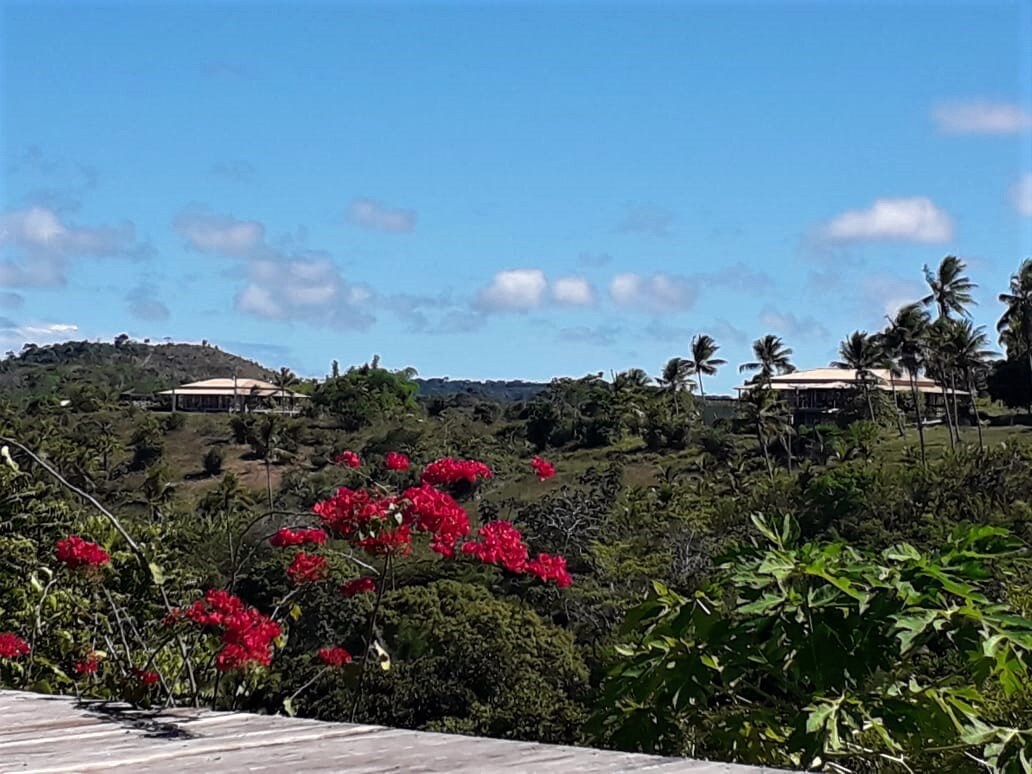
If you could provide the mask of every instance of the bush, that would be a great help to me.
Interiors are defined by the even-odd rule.
[[[223,467],[223,455],[220,449],[211,446],[204,456],[203,461],[203,470],[210,476],[215,476],[221,474]]]
[[[186,416],[180,412],[171,412],[163,417],[161,424],[163,430],[166,434],[184,428],[186,424]]]

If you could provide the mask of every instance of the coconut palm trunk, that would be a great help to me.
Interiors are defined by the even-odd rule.
[[[915,411],[921,451],[922,466],[927,466],[926,445],[921,407],[921,395],[918,391],[916,381],[916,374],[912,371],[908,371],[910,385],[915,407]]]
[[[966,369],[966,374],[970,399],[976,425],[978,438],[979,448],[980,452],[984,450],[984,442],[980,416],[977,404],[977,399],[976,387],[973,373],[970,369]]]

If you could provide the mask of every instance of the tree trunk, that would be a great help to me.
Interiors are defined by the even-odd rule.
[[[772,483],[774,480],[774,473],[767,443],[764,434],[758,426],[757,431],[758,439],[763,453],[769,477]]]
[[[959,443],[961,439],[960,433],[959,414],[959,405],[956,388],[956,374],[951,370],[950,381],[953,403],[953,411],[957,442]]]
[[[870,392],[870,387],[865,381],[862,385],[869,413],[869,418],[872,423],[875,422],[875,417],[873,405]]]
[[[966,373],[972,409],[974,414],[978,436],[979,448],[980,452],[984,450],[984,444],[982,426],[976,400],[976,387],[974,381],[973,374],[970,369],[966,369]]]
[[[949,398],[946,386],[945,384],[940,385],[944,404],[944,411],[948,429],[948,434],[951,448],[955,448],[956,444],[953,432],[953,427],[950,412]]]
[[[895,379],[890,373],[890,384],[892,391],[893,400],[897,423],[897,428],[900,438],[905,438],[905,433],[904,420],[899,405],[898,398],[895,386]]]
[[[698,384],[700,392],[700,399],[701,405],[700,414],[703,426],[706,426],[705,407],[706,409],[705,396],[701,371],[697,375]]]
[[[915,373],[908,370],[909,379],[913,398],[915,405],[915,409],[921,452],[922,466],[927,467],[926,447],[921,406],[922,395],[917,390]]]

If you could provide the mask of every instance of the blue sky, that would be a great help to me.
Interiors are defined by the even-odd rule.
[[[728,362],[712,388],[730,391],[752,340],[770,331],[784,337],[800,367],[825,366],[849,331],[879,327],[887,311],[922,294],[922,267],[952,253],[964,257],[980,287],[975,319],[990,326],[1000,314],[994,297],[1032,247],[1032,56],[1029,3],[523,3],[63,4],[3,2],[0,19],[2,175],[0,191],[0,347],[117,335],[210,342],[307,375],[323,375],[334,357],[349,365],[379,353],[387,366],[414,366],[425,376],[539,379],[640,366],[656,374],[669,356],[687,354],[692,334],[712,334]]]

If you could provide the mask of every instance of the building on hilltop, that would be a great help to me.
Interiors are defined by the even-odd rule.
[[[771,377],[768,386],[781,396],[793,411],[797,424],[809,424],[830,418],[853,403],[860,385],[856,370],[832,367],[796,371]],[[915,386],[921,401],[922,415],[925,421],[940,416],[944,407],[944,393],[968,402],[970,396],[966,391],[945,389],[928,376],[917,376]],[[912,402],[913,391],[909,377],[905,374],[897,376],[887,369],[870,369],[867,382],[871,389],[896,395],[899,400]],[[759,387],[759,383],[754,381],[736,388],[740,397]]]
[[[308,399],[307,395],[258,379],[229,377],[208,379],[183,385],[157,393],[159,408],[174,411],[231,412],[270,412],[295,414]]]

